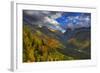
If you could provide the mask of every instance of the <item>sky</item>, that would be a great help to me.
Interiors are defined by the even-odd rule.
[[[40,26],[43,27],[41,26],[45,26],[50,29],[55,30],[61,31],[62,33],[66,32],[68,28],[70,28],[74,30],[75,28],[90,27],[91,23],[91,14],[90,13],[76,12],[65,12],[51,11],[44,11],[30,10],[23,10],[23,21],[29,24]]]

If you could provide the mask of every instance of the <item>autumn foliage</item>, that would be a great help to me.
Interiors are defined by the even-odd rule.
[[[49,61],[53,61],[66,60],[70,60],[74,58],[65,55],[59,52],[58,49],[64,48],[64,46],[57,40],[51,37],[49,37],[44,34],[40,31],[38,30],[32,33],[30,29],[28,28],[30,27],[24,26],[23,29],[23,62],[34,62]]]

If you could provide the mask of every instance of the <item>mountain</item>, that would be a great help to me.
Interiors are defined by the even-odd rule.
[[[67,31],[63,34],[60,32],[59,31],[55,32],[50,31],[46,26],[41,27],[41,28],[36,25],[28,25],[30,24],[26,25],[30,28],[33,34],[37,31],[39,31],[43,33],[43,35],[45,35],[59,41],[61,43],[66,47],[59,49],[58,50],[59,52],[67,56],[70,56],[75,58],[76,59],[90,59],[91,57],[91,46],[90,48],[91,44],[90,42],[91,39],[90,34],[91,36],[90,32],[91,34],[90,30],[91,30],[90,26],[89,28],[82,27],[84,28],[77,28],[73,30],[69,29],[67,29]]]
[[[66,37],[67,35],[66,46],[68,48],[66,48],[62,50],[59,51],[63,53],[64,53],[64,54],[72,56],[77,59],[81,59],[79,58],[84,59],[90,59],[91,57],[91,36],[90,32],[91,34],[90,30],[92,29],[88,28],[80,28],[76,29],[73,31],[70,30],[65,33]]]

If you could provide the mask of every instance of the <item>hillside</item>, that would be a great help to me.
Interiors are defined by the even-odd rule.
[[[46,27],[45,26],[41,28],[37,26],[29,25],[25,24],[23,30],[25,33],[23,34],[24,38],[23,36],[24,41],[23,41],[24,43],[23,44],[24,48],[22,49],[24,49],[23,54],[23,62],[33,62],[48,61],[52,61],[67,60],[71,60],[75,59],[73,60],[84,59],[90,59],[91,57],[90,52],[91,54],[90,45],[91,45],[90,42],[90,28],[78,28],[73,31],[71,30],[67,30],[66,33],[63,34],[59,32],[53,32],[51,31]]]

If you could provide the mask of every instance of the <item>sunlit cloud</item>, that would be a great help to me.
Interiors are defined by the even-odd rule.
[[[63,32],[62,33],[66,32],[67,28],[71,28],[73,30],[76,28],[86,27],[90,27],[91,21],[91,14],[89,13],[84,13],[70,12],[64,12],[50,11],[43,11],[29,10],[24,10],[23,13],[24,13],[23,16],[24,22],[28,23],[32,25],[38,25],[40,27],[46,26],[48,28],[52,30],[55,30]]]

